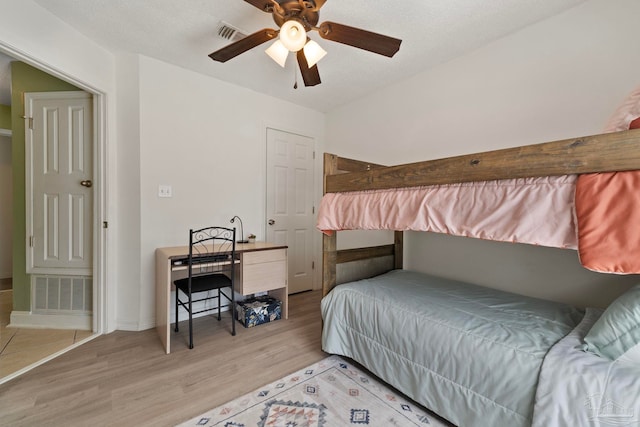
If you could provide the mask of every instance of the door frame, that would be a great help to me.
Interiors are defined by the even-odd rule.
[[[107,157],[108,150],[107,127],[107,93],[93,86],[51,66],[39,59],[12,48],[0,40],[0,51],[18,60],[26,63],[44,72],[67,82],[92,95],[93,101],[93,165],[94,171],[93,234],[93,316],[92,325],[94,336],[106,333],[109,327],[109,303],[115,295],[115,290],[109,290],[107,286],[108,280],[107,264],[110,257],[107,242],[107,208],[109,204],[109,173]],[[76,345],[81,345],[83,341]]]
[[[291,130],[286,126],[262,122],[263,148],[263,157],[261,174],[263,181],[262,208],[262,234],[266,240],[268,215],[266,207],[267,205],[267,166],[268,148],[268,129],[299,135],[313,140],[315,156],[314,161],[314,181],[313,185],[314,191],[314,204],[316,215],[318,210],[320,199],[322,195],[320,184],[321,178],[322,164],[318,163],[322,157],[318,153],[319,142],[318,137],[310,134],[312,132],[307,132],[300,130]],[[321,265],[322,247],[321,233],[315,233],[313,244],[313,258],[315,265],[312,275],[312,290],[316,290],[321,289],[322,283],[321,277],[322,271]]]

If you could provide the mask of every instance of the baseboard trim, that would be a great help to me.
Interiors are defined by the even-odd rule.
[[[119,321],[116,326],[116,330],[125,331],[140,331],[139,322],[135,321]]]
[[[85,330],[92,330],[92,316],[84,314],[79,315],[47,314],[35,314],[25,311],[18,311],[14,310],[11,314],[9,327],[40,329],[62,329]]]

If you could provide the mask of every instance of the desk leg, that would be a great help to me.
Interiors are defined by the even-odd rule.
[[[278,299],[282,304],[282,319],[288,319],[288,294],[286,286],[285,288],[282,288],[268,291],[268,294],[272,297]]]
[[[169,259],[156,252],[156,329],[167,354],[170,354],[170,315],[171,303],[170,299],[171,291],[171,263]]]

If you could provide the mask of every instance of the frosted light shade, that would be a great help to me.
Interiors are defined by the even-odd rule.
[[[307,40],[306,32],[301,23],[295,20],[288,20],[280,27],[279,38],[283,45],[291,52],[296,52],[303,48]]]
[[[276,62],[282,67],[284,68],[289,51],[280,40],[276,40],[270,47],[264,51]]]
[[[304,54],[308,64],[309,68],[313,67],[318,61],[324,57],[327,53],[316,41],[310,40],[304,47]]]

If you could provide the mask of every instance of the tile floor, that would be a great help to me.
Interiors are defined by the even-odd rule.
[[[10,314],[12,310],[12,290],[1,290],[0,295],[0,378],[7,376],[69,346],[91,335],[91,331],[75,330],[41,329],[33,329],[9,327]]]

